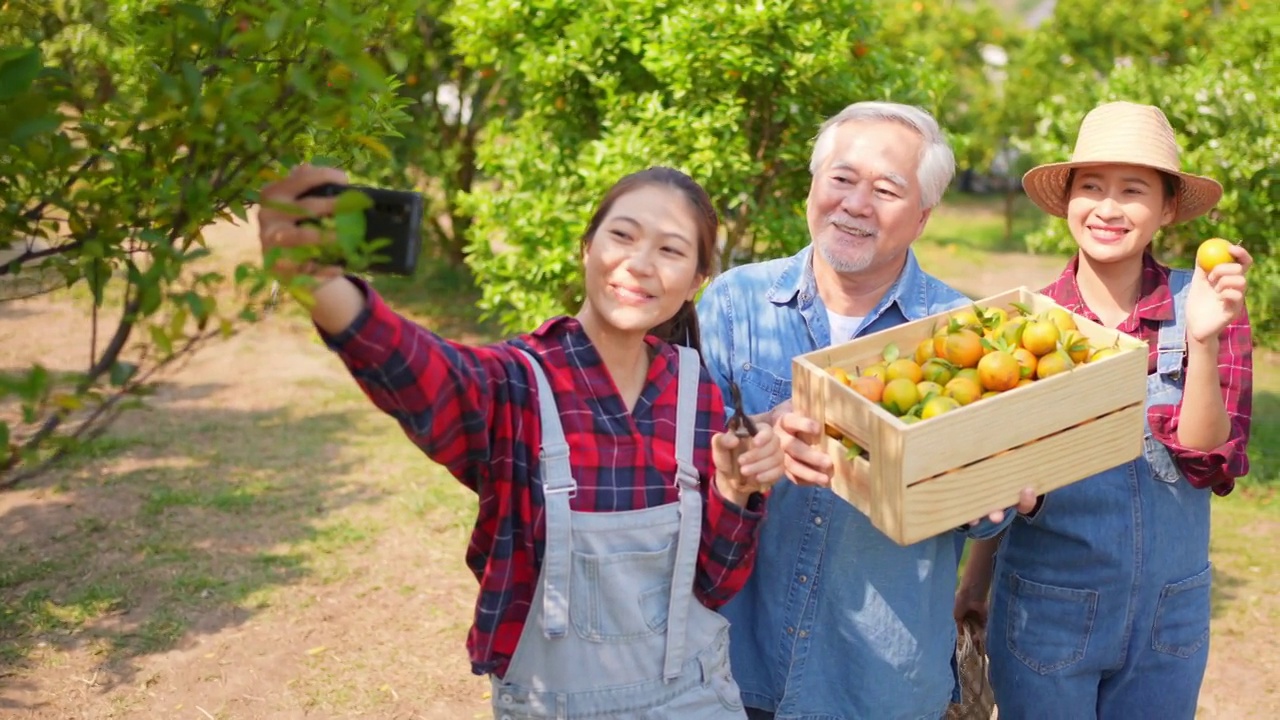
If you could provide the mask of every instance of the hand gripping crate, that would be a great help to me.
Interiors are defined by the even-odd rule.
[[[1031,487],[1042,494],[1137,458],[1143,447],[1148,356],[1146,343],[1072,313],[1079,331],[1095,346],[1116,346],[1125,351],[910,425],[846,386],[828,371],[836,366],[849,371],[876,363],[887,345],[896,344],[906,355],[947,321],[953,310],[793,358],[793,404],[796,411],[825,424],[828,430],[820,442],[836,465],[831,490],[869,517],[884,534],[905,546],[960,526],[995,509],[1014,506],[1023,487]],[[1016,301],[1037,314],[1058,305],[1047,297],[1022,287],[975,302],[981,307],[1010,309]],[[853,440],[865,451],[853,458],[833,432]]]

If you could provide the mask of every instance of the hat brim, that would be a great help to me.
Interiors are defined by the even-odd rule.
[[[1077,168],[1116,164],[1109,162],[1064,162],[1044,164],[1034,167],[1023,176],[1022,183],[1027,196],[1040,208],[1051,215],[1065,219],[1068,201],[1067,181],[1071,171]],[[1129,162],[1118,163],[1145,167],[1172,175],[1179,179],[1179,191],[1176,204],[1176,213],[1170,224],[1186,222],[1207,213],[1220,201],[1223,191],[1222,185],[1211,178],[1173,171],[1160,167]]]

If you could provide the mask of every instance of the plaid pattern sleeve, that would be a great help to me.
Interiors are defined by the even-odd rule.
[[[1224,496],[1231,492],[1237,479],[1249,473],[1248,445],[1252,405],[1252,348],[1251,331],[1247,313],[1243,313],[1220,334],[1218,361],[1221,390],[1231,429],[1227,440],[1222,445],[1207,452],[1184,447],[1177,442],[1177,432],[1181,406],[1156,406],[1149,409],[1148,417],[1153,435],[1170,449],[1188,481],[1196,487],[1212,489],[1217,495]]]
[[[644,389],[630,412],[582,328],[572,317],[553,318],[533,333],[486,347],[470,347],[448,341],[395,314],[367,284],[355,279],[369,303],[346,332],[325,338],[375,405],[398,421],[410,439],[478,495],[478,512],[465,560],[480,584],[473,623],[466,642],[475,674],[503,674],[520,638],[536,588],[546,535],[537,455],[541,440],[536,392],[520,348],[539,356],[553,390],[568,442],[577,489],[570,506],[579,512],[607,512],[640,509],[677,501],[674,452],[677,385],[674,349],[650,338],[655,354]],[[714,489],[710,437],[725,424],[723,401],[704,369],[698,392],[694,463],[699,469],[706,501],[694,594],[709,607],[719,607],[742,587],[752,568],[763,500],[755,497],[747,509],[726,503]]]
[[[1219,372],[1225,407],[1231,422],[1231,433],[1224,445],[1204,453],[1177,444],[1177,421],[1181,406],[1157,405],[1148,408],[1148,421],[1153,435],[1170,449],[1189,483],[1198,488],[1210,488],[1218,495],[1230,494],[1236,479],[1247,474],[1249,467],[1247,452],[1252,400],[1252,346],[1250,325],[1245,312],[1225,329],[1220,339]],[[1149,349],[1148,373],[1156,371],[1159,326],[1162,322],[1173,317],[1174,308],[1168,280],[1169,271],[1148,252],[1144,256],[1139,298],[1133,314],[1116,328],[1148,343]],[[1066,308],[1095,321],[1098,316],[1083,302],[1076,279],[1078,256],[1070,261],[1062,274],[1042,292]]]

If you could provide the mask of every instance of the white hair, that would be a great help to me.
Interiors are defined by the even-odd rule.
[[[836,115],[826,120],[820,128],[811,154],[810,173],[815,174],[833,150],[836,129],[844,123],[854,121],[886,121],[899,123],[916,131],[923,139],[916,178],[921,190],[921,207],[927,210],[937,205],[955,173],[955,157],[936,120],[927,112],[915,106],[889,102],[865,101],[849,105]]]

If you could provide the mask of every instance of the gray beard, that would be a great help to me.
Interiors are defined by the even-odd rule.
[[[848,254],[838,252],[830,243],[818,243],[817,248],[829,266],[839,274],[856,273],[866,269],[874,259],[874,247],[868,248],[866,253],[858,253],[856,257],[849,257]]]

